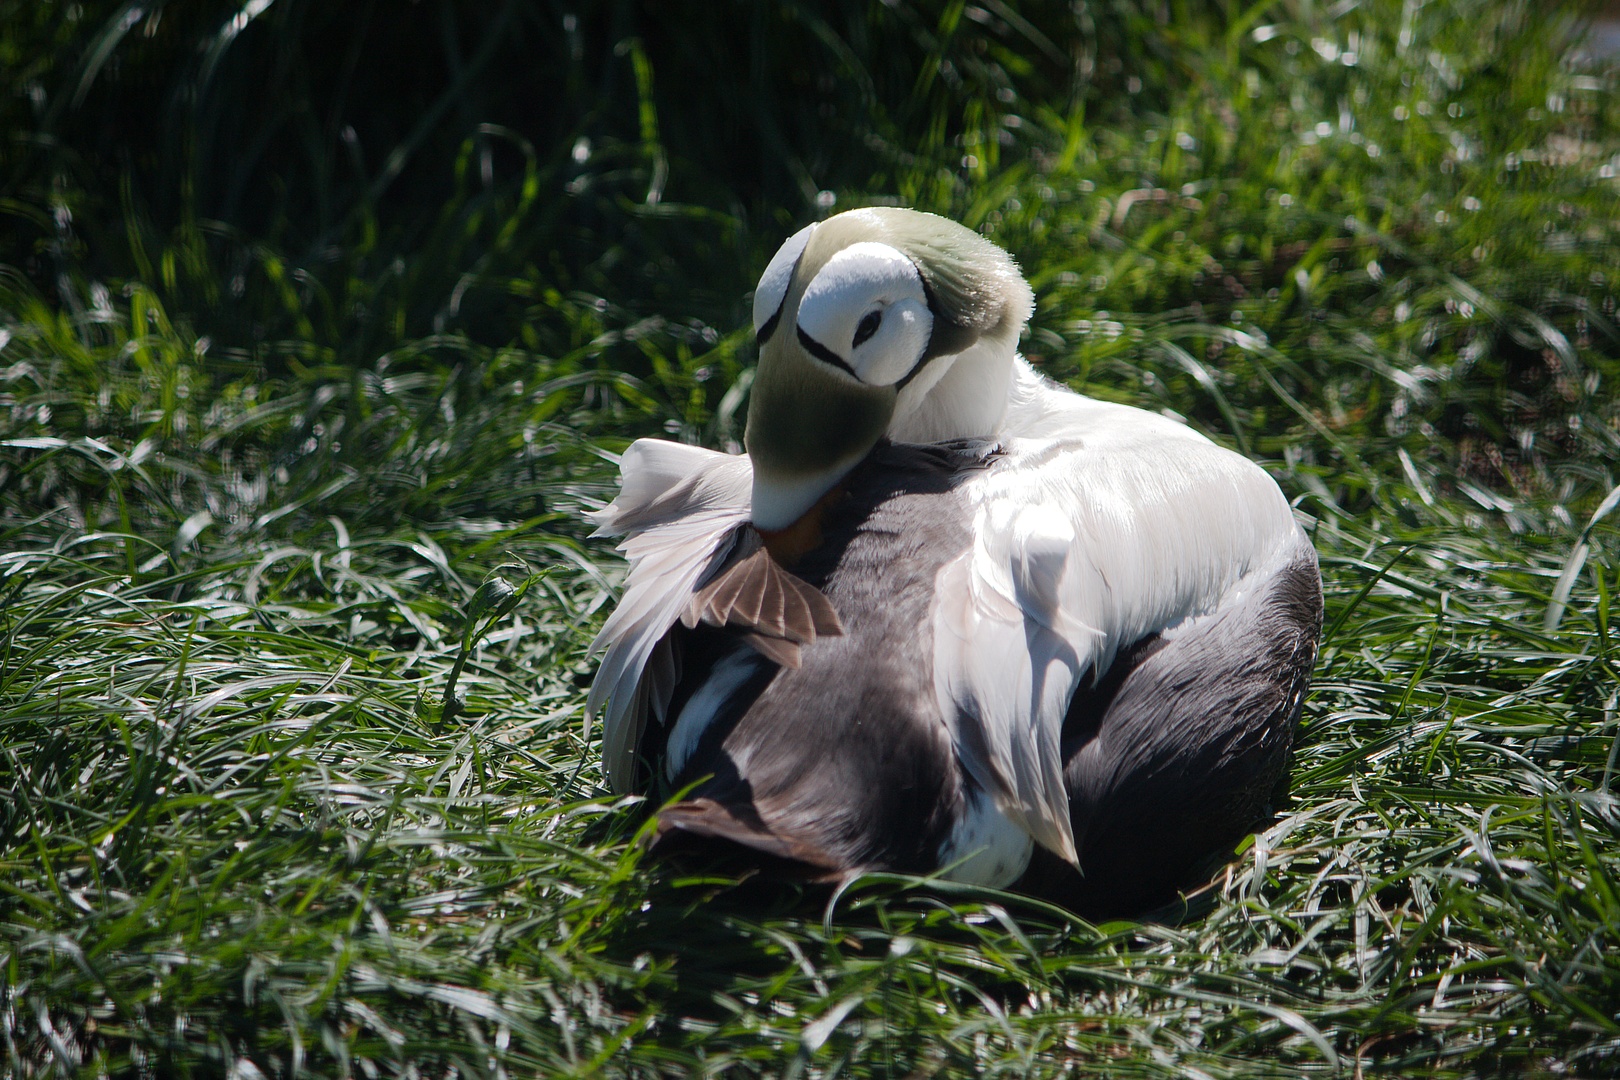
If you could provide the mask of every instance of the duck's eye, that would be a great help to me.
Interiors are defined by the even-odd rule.
[[[852,347],[858,347],[873,336],[879,329],[881,322],[881,311],[872,311],[862,318],[855,331]]]

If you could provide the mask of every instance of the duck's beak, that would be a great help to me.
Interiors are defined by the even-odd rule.
[[[897,393],[893,386],[869,386],[811,356],[791,320],[786,318],[762,346],[756,375],[752,386],[744,442],[753,464],[753,525],[762,530],[781,530],[794,523],[866,456],[884,434],[893,415]],[[798,298],[789,297],[790,315]]]

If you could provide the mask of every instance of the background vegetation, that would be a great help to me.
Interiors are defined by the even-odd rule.
[[[8,1075],[971,1074],[1150,1076],[1620,1074],[1620,720],[1610,600],[1617,588],[1620,110],[1612,64],[1577,44],[1585,9],[1517,0],[1093,0],[1074,3],[655,3],[0,0],[0,1025]],[[652,432],[723,446],[736,439],[748,381],[747,292],[779,239],[819,213],[891,200],[959,217],[1017,253],[1040,298],[1025,350],[1048,372],[1089,393],[1167,410],[1267,464],[1296,503],[1322,554],[1330,625],[1298,746],[1291,805],[1177,921],[1094,926],[1008,896],[890,878],[861,880],[829,905],[641,865],[633,806],[608,799],[581,712],[591,639],[620,567],[578,517],[613,492],[612,451]],[[479,584],[495,570],[524,590],[504,600]],[[463,644],[459,715],[442,707]]]

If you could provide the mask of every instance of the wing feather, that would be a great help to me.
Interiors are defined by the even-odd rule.
[[[691,599],[681,621],[690,628],[702,623],[718,627],[729,626],[748,631],[747,640],[766,656],[785,667],[799,667],[799,648],[822,636],[840,636],[844,631],[836,611],[822,592],[780,566],[760,543],[758,534],[750,530],[743,534],[724,568]]]
[[[1004,439],[1002,456],[962,485],[973,518],[971,547],[942,568],[936,581],[934,688],[967,771],[993,796],[1002,812],[1058,857],[1077,862],[1061,753],[1062,721],[1081,678],[1102,676],[1119,647],[1210,610],[1252,570],[1283,561],[1308,544],[1275,482],[1256,465],[1167,418],[1082,397],[1043,381],[1021,363],[1009,425],[1027,436]]]
[[[599,712],[603,717],[604,761],[612,788],[623,794],[633,783],[635,755],[649,712],[662,723],[676,678],[675,658],[661,641],[684,611],[693,592],[727,560],[750,513],[752,470],[749,459],[660,440],[637,440],[621,458],[621,491],[611,504],[588,516],[598,526],[595,535],[626,536],[619,548],[631,563],[623,597],[591,646],[604,655],[586,703],[587,726]]]
[[[822,592],[780,567],[763,547],[757,532],[746,526],[751,514],[752,467],[749,459],[659,440],[638,440],[621,457],[621,492],[612,503],[588,516],[598,526],[595,535],[624,535],[619,547],[631,564],[622,599],[591,645],[604,655],[586,702],[587,725],[599,713],[603,718],[603,753],[610,784],[617,793],[628,792],[634,784],[635,756],[649,716],[663,724],[680,671],[678,659],[665,637],[676,622],[737,627],[757,651],[784,667],[799,667],[801,647],[819,637],[843,633],[838,615]]]

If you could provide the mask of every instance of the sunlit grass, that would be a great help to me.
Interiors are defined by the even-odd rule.
[[[679,75],[626,48],[624,73],[678,89],[638,100],[634,141],[598,140],[571,174],[577,131],[542,147],[479,131],[445,168],[454,194],[409,235],[389,233],[387,200],[351,202],[354,247],[319,259],[218,220],[165,231],[115,192],[58,191],[72,221],[18,197],[0,207],[56,237],[0,283],[0,1015],[12,1075],[515,1075],[551,1073],[1189,1076],[1613,1074],[1620,1070],[1620,678],[1614,646],[1617,330],[1620,119],[1610,75],[1566,64],[1567,38],[1531,4],[1200,5],[1168,27],[1126,5],[1093,5],[1088,77],[1059,87],[1044,49],[1071,24],[1054,14],[1014,27],[1001,7],[875,13],[838,55],[884,97],[865,163],[839,157],[836,206],[894,197],[969,220],[1017,253],[1041,300],[1026,352],[1087,392],[1169,411],[1269,464],[1322,553],[1329,630],[1298,741],[1289,805],[1176,920],[1092,926],[1015,897],[889,877],[864,878],[833,898],[673,873],[641,863],[638,807],[609,799],[580,709],[593,666],[585,651],[621,573],[578,516],[613,492],[612,453],[638,434],[734,441],[751,357],[742,316],[750,276],[821,188],[765,227],[724,197],[725,169],[701,172]],[[480,581],[545,570],[466,655],[450,720],[441,708]],[[781,97],[738,104],[792,133],[821,119],[786,83]],[[588,205],[600,251],[558,222]],[[949,58],[961,84],[897,77]],[[230,84],[213,84],[199,110],[231,116]],[[669,166],[662,204],[645,200],[661,159]],[[517,150],[479,172],[488,139]],[[816,42],[849,29],[804,18]]]

